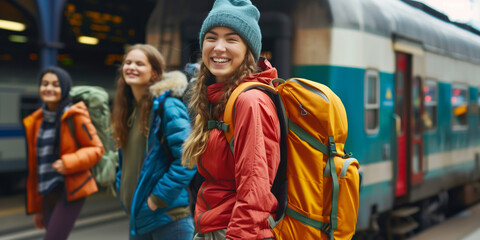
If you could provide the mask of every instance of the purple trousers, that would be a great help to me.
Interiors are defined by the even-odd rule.
[[[83,206],[85,202],[85,198],[84,198],[70,202],[67,202],[64,187],[63,185],[55,188],[51,192],[44,196],[42,205],[43,209],[43,213],[46,230],[46,233],[43,240],[60,240],[67,239],[73,227],[75,222],[78,217]]]

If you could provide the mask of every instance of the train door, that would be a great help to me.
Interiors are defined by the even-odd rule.
[[[411,56],[407,54],[397,52],[396,57],[395,93],[395,105],[396,127],[397,156],[396,167],[393,169],[396,169],[395,194],[396,197],[402,196],[407,193],[407,178],[406,161],[407,142],[405,129],[407,124],[406,119],[407,119],[405,105],[406,99],[405,94],[407,82],[411,73]]]
[[[423,109],[423,91],[421,77],[413,77],[412,70],[413,64],[413,59],[411,54],[400,52],[396,52],[395,98],[396,138],[397,159],[396,164],[395,197],[402,197],[406,196],[412,186],[415,186],[423,181],[423,143],[422,134],[423,128],[421,120]]]

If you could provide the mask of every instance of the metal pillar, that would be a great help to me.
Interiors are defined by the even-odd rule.
[[[59,41],[59,37],[62,18],[64,7],[66,0],[36,0],[37,7],[38,11],[38,22],[40,37],[39,35],[40,45],[40,70],[48,66],[53,66],[57,65],[57,57],[58,49],[63,47],[65,45]]]

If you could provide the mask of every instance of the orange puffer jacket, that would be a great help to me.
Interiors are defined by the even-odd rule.
[[[60,155],[66,169],[65,180],[65,189],[67,197],[67,201],[71,201],[85,197],[98,191],[97,186],[93,177],[89,169],[96,164],[103,154],[104,150],[103,146],[90,119],[88,110],[83,102],[80,102],[71,106],[64,114],[61,119],[61,137]],[[28,170],[29,170],[26,187],[27,195],[27,200],[26,207],[27,213],[34,213],[42,211],[42,196],[38,192],[37,150],[37,136],[43,120],[42,109],[39,109],[23,120],[27,142]],[[83,147],[78,147],[66,121],[68,117],[72,117],[76,130],[76,137],[79,144]]]

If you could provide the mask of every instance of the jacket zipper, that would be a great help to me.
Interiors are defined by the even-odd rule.
[[[204,188],[201,188],[199,192],[200,192],[200,196],[203,201],[206,205],[207,206],[207,210],[210,210],[210,207],[208,203],[205,199],[203,193],[204,195],[204,190],[206,186],[202,187]],[[205,212],[203,212],[203,214],[202,212],[198,218],[197,223],[198,228],[200,233],[202,233],[201,228],[201,223],[200,225],[201,219],[202,217]]]
[[[91,174],[80,186],[73,190],[70,194],[72,196],[86,184],[92,177]]]
[[[135,214],[134,207],[137,201],[137,191],[139,186],[144,182],[145,178],[148,174],[148,169],[146,169],[145,168],[143,176],[139,176],[139,179],[136,186],[136,189],[132,198],[130,209],[127,210],[130,214],[130,227],[129,231],[136,234],[136,229]],[[153,133],[152,129],[150,129],[148,134],[147,135],[146,139],[145,154],[142,164],[141,168],[140,173],[141,174],[145,164],[148,159],[148,157],[151,153],[153,150],[153,146],[155,143],[155,137],[151,138],[150,137]],[[153,141],[150,145],[149,142],[151,140]],[[155,119],[151,119],[152,122]],[[152,145],[151,147],[149,146]]]
[[[31,171],[32,171],[29,166],[29,151],[32,149],[29,149],[29,145],[27,133],[27,125],[26,127],[25,122],[22,121],[22,123],[25,139],[25,145],[26,157],[27,175],[27,182]],[[27,194],[24,195],[25,201],[25,209],[27,214],[29,214],[29,207],[28,198]],[[28,189],[26,191],[28,194]],[[38,185],[38,182],[37,183]]]
[[[82,124],[82,128],[84,129],[88,136],[91,141],[92,139],[92,137],[85,124]]]
[[[199,190],[201,198],[203,201],[207,206],[207,210],[210,210],[210,207],[208,203],[205,199],[203,193],[204,195],[204,189],[207,187],[205,186]],[[212,181],[216,181],[215,180],[211,174],[205,169],[202,163],[201,158],[198,163],[198,167],[199,165],[208,175]],[[198,218],[197,223],[197,224],[199,232],[202,233],[201,228],[201,223],[200,225],[201,219],[202,217],[205,212],[203,212],[203,214],[202,212]]]

